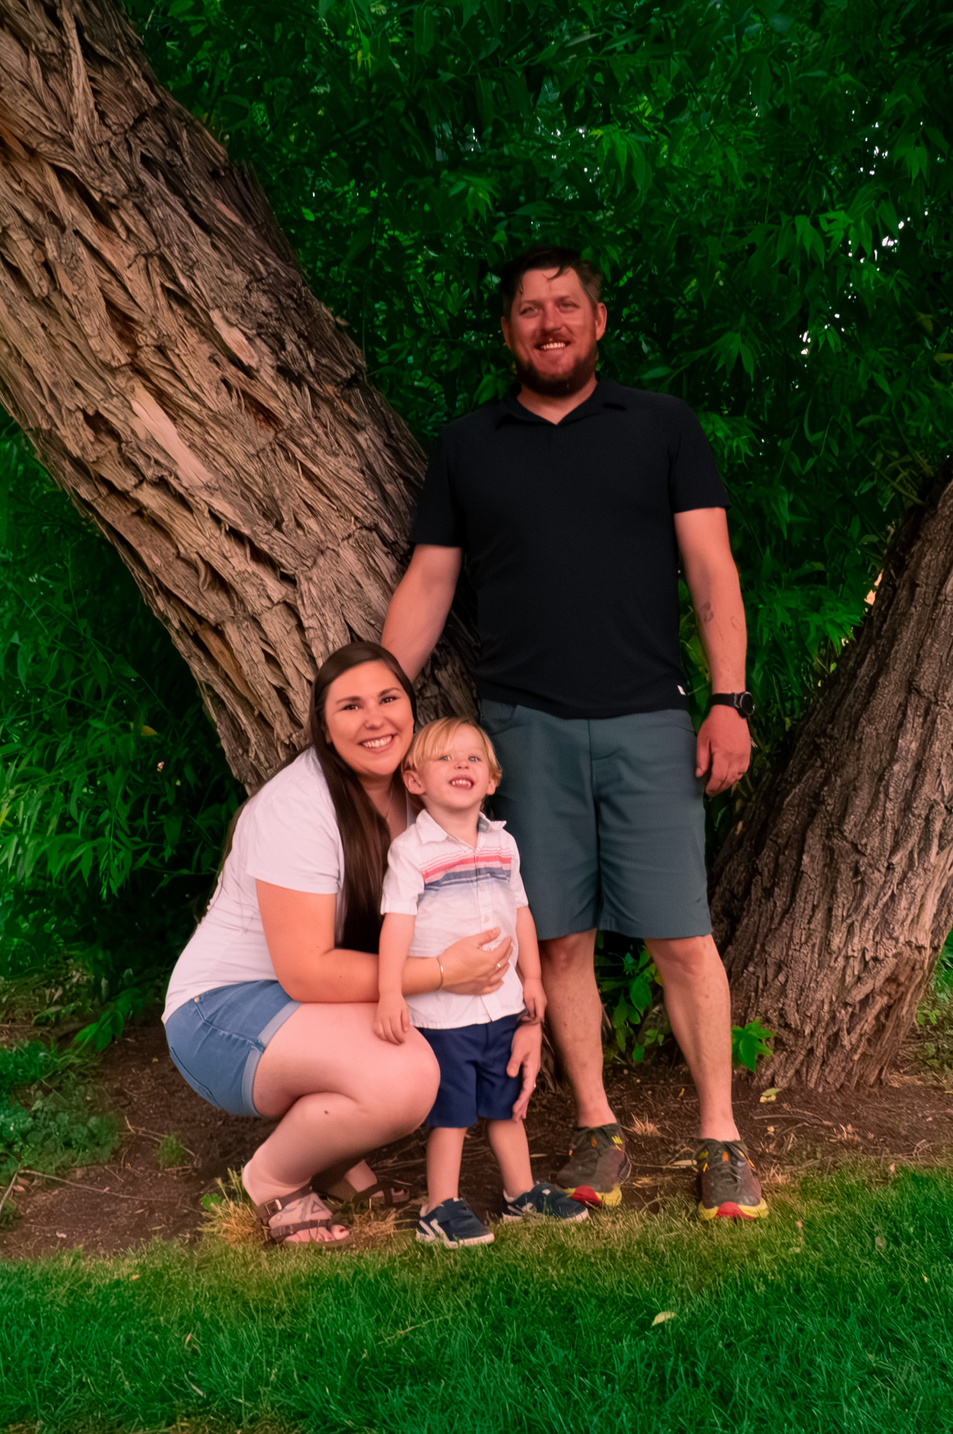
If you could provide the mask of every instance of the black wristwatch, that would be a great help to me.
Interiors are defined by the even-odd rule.
[[[753,715],[755,708],[754,700],[749,690],[737,693],[713,693],[710,698],[709,708],[715,705],[722,705],[731,707],[742,717],[746,720]]]

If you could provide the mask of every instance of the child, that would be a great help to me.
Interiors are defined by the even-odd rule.
[[[414,824],[392,843],[382,902],[384,920],[380,943],[379,1004],[373,1029],[384,1040],[403,1042],[411,1020],[434,1049],[442,1076],[435,1104],[428,1118],[427,1197],[417,1225],[417,1241],[457,1246],[490,1243],[495,1237],[458,1195],[459,1172],[466,1129],[481,1116],[488,1118],[488,1136],[504,1182],[504,1220],[539,1214],[573,1222],[587,1218],[587,1209],[554,1187],[533,1181],[523,1119],[528,1101],[519,1099],[520,1078],[506,1074],[512,1038],[524,1009],[533,1021],[541,1022],[545,1007],[535,929],[519,874],[519,857],[513,837],[481,813],[483,799],[495,790],[501,774],[493,748],[482,730],[462,718],[448,718],[429,724],[416,735],[401,768],[408,791],[420,797],[424,808]],[[497,928],[514,942],[513,958],[499,989],[480,997],[439,990],[412,997],[408,1007],[401,993],[402,966],[407,957],[434,957],[462,937]]]

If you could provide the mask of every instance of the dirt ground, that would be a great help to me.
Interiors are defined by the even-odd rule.
[[[61,1180],[20,1173],[14,1195],[20,1217],[0,1233],[0,1258],[32,1258],[75,1247],[92,1256],[125,1252],[156,1236],[196,1240],[203,1223],[202,1197],[241,1166],[271,1127],[269,1122],[229,1116],[208,1106],[185,1085],[168,1058],[161,1025],[135,1028],[104,1056],[99,1072],[106,1105],[118,1115],[122,1135],[111,1162],[74,1171]],[[810,1169],[829,1169],[845,1159],[867,1158],[887,1168],[891,1162],[938,1164],[953,1160],[953,1093],[925,1077],[917,1064],[915,1036],[899,1071],[885,1086],[853,1092],[819,1093],[800,1088],[781,1090],[773,1101],[762,1103],[760,1086],[741,1073],[734,1079],[737,1117],[768,1194]],[[619,1066],[609,1067],[609,1097],[628,1133],[634,1168],[624,1190],[625,1205],[657,1210],[660,1201],[691,1187],[690,1156],[698,1109],[685,1067],[655,1066],[640,1072]],[[564,1161],[573,1112],[566,1091],[537,1091],[526,1123],[537,1177],[550,1178]],[[501,1205],[498,1178],[484,1134],[479,1128],[466,1141],[461,1189],[478,1213],[495,1217]],[[406,1181],[415,1196],[423,1194],[424,1140],[421,1131],[371,1157],[376,1172]],[[188,1152],[188,1163],[170,1170],[160,1169],[155,1155],[160,1139],[173,1132]]]

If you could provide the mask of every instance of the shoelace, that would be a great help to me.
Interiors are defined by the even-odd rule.
[[[747,1158],[737,1145],[724,1141],[724,1148],[728,1151],[730,1158],[728,1162],[722,1162],[717,1168],[719,1176],[729,1176],[735,1186],[740,1185],[744,1173],[749,1164]],[[710,1168],[716,1169],[710,1162]]]

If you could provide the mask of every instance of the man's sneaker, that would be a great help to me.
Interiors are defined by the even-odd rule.
[[[621,1203],[621,1184],[628,1176],[631,1168],[621,1128],[617,1122],[603,1126],[578,1128],[574,1131],[568,1162],[556,1176],[556,1183],[569,1195],[580,1202],[593,1207],[616,1206]]]
[[[745,1147],[740,1141],[721,1142],[714,1140],[700,1141],[696,1149],[695,1160],[698,1189],[698,1213],[702,1219],[709,1220],[717,1217],[751,1219],[768,1216],[768,1206],[762,1195],[761,1186]]]
[[[588,1210],[585,1205],[570,1197],[562,1191],[538,1181],[530,1190],[511,1200],[504,1197],[503,1221],[511,1221],[541,1216],[567,1222],[578,1222],[588,1218]]]
[[[495,1236],[477,1217],[466,1202],[461,1199],[448,1199],[435,1206],[425,1215],[421,1212],[416,1227],[416,1238],[418,1242],[431,1244],[440,1242],[451,1248],[491,1243]]]

